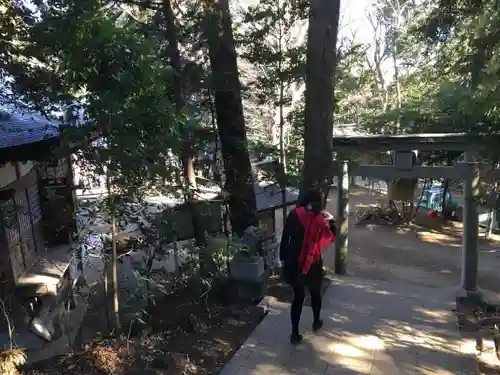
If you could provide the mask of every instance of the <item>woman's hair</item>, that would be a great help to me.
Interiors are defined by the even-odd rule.
[[[301,206],[309,206],[312,212],[319,214],[323,209],[323,200],[322,195],[319,189],[313,188],[307,190],[302,200]]]

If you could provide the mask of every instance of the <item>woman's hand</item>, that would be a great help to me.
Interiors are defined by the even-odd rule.
[[[332,214],[325,210],[324,210],[320,213],[322,213],[325,218],[325,219],[329,221],[334,219],[334,218]]]

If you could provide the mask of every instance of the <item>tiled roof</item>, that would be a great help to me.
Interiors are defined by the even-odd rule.
[[[50,121],[42,115],[17,109],[10,107],[0,106],[0,149],[2,149],[24,145],[41,141],[47,139],[59,136],[59,125],[55,122]]]
[[[278,208],[283,206],[282,188],[280,186],[279,182],[275,181],[281,177],[279,175],[284,173],[282,165],[277,160],[263,160],[259,161],[252,161],[252,168],[255,180],[254,187],[254,192],[256,199],[257,212],[259,212]],[[285,193],[286,205],[292,205],[297,202],[299,195],[299,190],[288,185],[285,189]],[[271,182],[268,180],[273,180],[276,182]]]
[[[265,186],[262,184],[254,183],[254,191],[256,199],[256,205],[257,211],[264,211],[272,209],[276,209],[282,206],[282,191],[278,184],[272,184]],[[296,203],[298,199],[299,195],[299,190],[295,188],[291,187],[286,187],[285,191],[286,195],[286,205],[292,205]]]
[[[334,124],[333,129],[333,136],[335,137],[356,136],[363,136],[368,134],[368,132],[366,128],[361,125],[357,124]]]

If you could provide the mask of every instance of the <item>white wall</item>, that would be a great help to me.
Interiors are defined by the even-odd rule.
[[[15,181],[16,181],[17,177],[15,167],[13,163],[8,163],[0,167],[0,188],[2,188],[6,186]]]
[[[8,185],[17,180],[17,177],[15,163],[8,163],[0,167],[0,189]],[[18,164],[21,176],[24,176],[30,172],[34,166],[34,163],[31,161],[29,161],[25,164],[20,162],[16,163]]]
[[[30,172],[34,166],[34,163],[31,161],[27,161],[25,164],[20,162],[18,162],[20,174],[22,176],[24,176]]]

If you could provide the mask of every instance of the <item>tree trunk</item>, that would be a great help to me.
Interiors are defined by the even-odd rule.
[[[285,121],[284,110],[285,82],[283,68],[283,39],[285,36],[283,32],[281,21],[278,21],[278,52],[279,56],[278,63],[279,87],[279,143],[280,161],[282,166],[281,193],[282,217],[282,224],[284,228],[288,213],[287,202],[286,188],[287,182],[286,174],[287,168],[286,162],[285,139]],[[276,1],[277,10],[277,16],[279,20],[283,19],[281,0]]]
[[[108,300],[111,299],[113,308],[114,324],[114,330],[117,337],[119,337],[120,333],[121,325],[119,313],[119,292],[117,270],[117,258],[116,223],[116,204],[111,185],[110,167],[108,166],[106,173],[106,186],[108,197],[108,203],[110,211],[111,221],[111,256],[108,261],[107,259],[108,265],[106,272],[110,272],[111,277],[107,277],[107,282],[110,282],[110,287],[107,288],[108,295],[106,296]]]
[[[247,146],[247,138],[244,119],[238,68],[228,0],[204,0],[205,14],[205,31],[209,48],[209,54],[212,73],[212,80],[219,137],[221,142],[222,153],[226,178],[225,189],[229,195],[228,199],[232,231],[241,236],[248,225],[256,225],[256,201],[254,193],[252,171]]]
[[[444,179],[443,184],[443,195],[441,205],[442,210],[443,222],[446,223],[448,218],[447,215],[447,214],[445,211],[446,203],[447,201],[446,196],[449,189],[449,181],[448,179]]]
[[[191,214],[195,240],[197,245],[202,246],[206,244],[205,232],[202,217],[195,194],[196,184],[196,178],[193,160],[194,158],[194,153],[191,140],[187,129],[181,126],[181,133],[183,140],[181,160],[184,174],[184,182],[187,188],[186,195],[186,199]],[[164,0],[162,10],[166,25],[167,33],[166,31],[165,36],[168,41],[168,56],[170,60],[170,64],[174,70],[174,98],[176,107],[177,115],[179,115],[185,105],[183,78],[180,54],[178,43],[179,36],[174,14],[170,0]]]
[[[396,31],[393,37],[393,57],[394,79],[396,91],[396,105],[399,112],[401,111],[402,104],[401,91],[399,79],[399,67],[397,61],[397,53],[398,55],[397,44],[398,32]],[[396,132],[400,134],[401,113],[398,113],[398,116],[396,126]]]
[[[379,16],[369,13],[367,19],[371,25],[373,33],[373,63],[365,52],[365,60],[370,70],[374,72],[374,77],[373,77],[376,87],[378,95],[380,99],[382,112],[387,111],[388,101],[388,92],[386,88],[386,83],[384,78],[384,74],[382,70],[382,65],[385,59],[382,44],[385,38],[383,32],[382,21]]]
[[[284,111],[285,82],[284,78],[283,65],[283,34],[281,21],[278,23],[278,34],[277,39],[278,46],[277,51],[279,55],[279,58],[277,62],[278,66],[279,84],[279,139],[280,161],[283,167],[283,170],[286,174],[286,162],[284,136],[285,136],[284,131],[285,124]],[[276,1],[277,11],[277,16],[280,20],[283,18],[282,11],[281,0]]]
[[[334,75],[336,64],[336,47],[338,30],[340,6],[340,0],[312,0],[310,5],[307,50],[305,105],[304,157],[303,180],[301,188],[301,197],[308,188],[315,186],[321,187],[326,196],[332,177],[332,155],[334,87]]]
[[[279,112],[279,123],[280,131],[279,135],[280,157],[280,161],[282,165],[283,171],[283,176],[281,190],[281,194],[282,202],[281,200],[282,208],[282,224],[284,227],[286,220],[288,211],[287,209],[286,186],[287,182],[286,175],[286,157],[284,139],[284,125],[285,127],[284,118],[284,110],[283,106],[284,98],[284,83],[280,81],[279,99],[280,103]]]
[[[490,210],[489,217],[488,229],[487,234],[487,238],[490,238],[496,228],[497,224],[498,207],[497,205],[498,197],[499,183],[496,179],[494,182],[493,198],[493,202],[491,204],[492,206]],[[500,162],[499,164],[498,162],[493,165],[492,169],[494,170],[496,168],[500,168]]]
[[[486,233],[486,239],[490,239],[493,233],[495,225],[496,219],[496,212],[494,208],[490,208],[489,212],[488,213],[488,227]]]
[[[285,145],[285,141],[284,136],[285,138],[284,130],[285,124],[283,103],[284,101],[284,90],[285,90],[283,81],[280,83],[279,96],[280,105],[279,110],[279,141],[280,157],[280,161],[282,164],[285,173],[286,171],[286,160]]]
[[[111,227],[112,233],[111,237],[112,239],[111,273],[111,277],[113,288],[113,309],[115,328],[118,336],[119,336],[121,325],[119,313],[119,290],[118,286],[117,265],[117,252],[116,229],[116,213],[113,205],[112,212],[112,223]]]
[[[396,90],[396,105],[399,110],[401,109],[402,105],[402,101],[400,84],[399,79],[399,67],[397,63],[397,46],[395,42],[394,44],[393,66],[394,68],[394,78]]]

